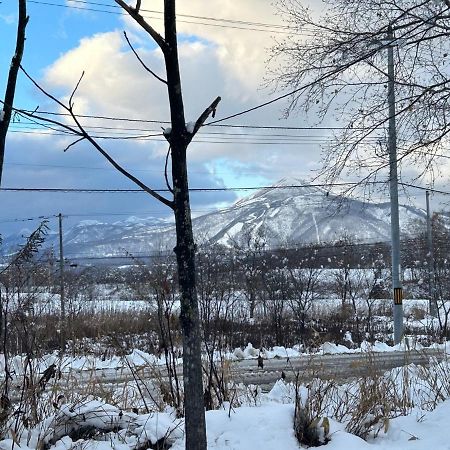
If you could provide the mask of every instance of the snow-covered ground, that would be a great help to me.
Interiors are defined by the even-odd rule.
[[[298,386],[299,398],[305,399],[322,390],[325,399],[322,403],[321,418],[327,417],[329,428],[326,434],[329,441],[323,448],[333,450],[358,450],[362,449],[383,450],[444,450],[450,448],[450,432],[447,427],[450,414],[450,401],[441,396],[430,403],[429,401],[437,392],[449,394],[449,380],[442,380],[437,386],[430,380],[423,380],[423,376],[437,374],[433,369],[424,372],[413,365],[402,369],[395,369],[382,377],[379,383],[390,382],[389,386],[409,400],[407,405],[390,405],[392,409],[377,421],[369,412],[366,418],[371,430],[365,440],[347,431],[352,420],[356,420],[350,404],[348,412],[338,420],[332,414],[337,411],[334,400],[348,398],[348,392],[356,394],[351,398],[357,398],[358,385],[354,383],[341,385],[323,384],[319,379],[315,385]],[[12,433],[10,438],[0,441],[0,449],[5,450],[21,449],[28,450],[39,448],[40,442],[45,443],[48,450],[111,450],[127,450],[139,448],[149,448],[164,437],[173,450],[184,450],[183,421],[170,411],[140,414],[124,411],[120,408],[94,399],[85,399],[74,404],[59,406],[35,427],[28,430],[22,428],[20,433]],[[232,407],[226,402],[221,409],[206,412],[208,448],[218,450],[297,450],[301,448],[294,434],[295,387],[280,380],[268,394],[261,394],[254,386],[240,392],[239,405]],[[445,374],[450,372],[446,362]]]

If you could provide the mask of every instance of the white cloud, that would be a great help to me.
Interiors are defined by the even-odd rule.
[[[233,93],[253,100],[260,97],[259,89],[266,71],[266,65],[267,53],[273,43],[272,39],[274,28],[252,25],[247,22],[282,25],[281,18],[274,15],[274,11],[271,0],[248,0],[244,2],[211,0],[207,2],[203,0],[182,0],[177,3],[177,28],[180,40],[187,39],[199,39],[216,46],[216,54],[222,67],[240,81],[234,89]],[[163,1],[143,0],[141,9],[143,15],[148,17],[149,22],[162,34],[162,15],[144,11],[163,11]],[[127,27],[131,27],[138,33],[142,33],[132,19],[124,15],[124,21]],[[202,17],[225,19],[212,21]]]
[[[205,26],[182,22],[202,20],[180,16],[183,14],[218,17],[234,20],[251,20],[255,22],[274,23],[281,20],[273,16],[269,0],[249,0],[245,2],[184,0],[178,4],[180,41],[179,50],[187,122],[195,119],[218,94],[223,98],[218,109],[218,118],[245,109],[268,100],[269,92],[259,89],[266,70],[267,49],[272,43],[270,33]],[[74,48],[61,56],[45,70],[44,83],[49,90],[67,98],[84,70],[86,75],[75,96],[75,108],[78,113],[165,120],[169,118],[165,85],[156,80],[144,70],[129,48],[120,29],[87,36]],[[204,128],[192,144],[189,153],[189,160],[194,169],[219,166],[224,161],[222,174],[216,178],[229,186],[241,179],[243,184],[275,181],[284,176],[307,178],[319,159],[320,149],[314,145],[314,150],[304,145],[257,145],[245,142],[260,142],[264,140],[264,131],[238,129]],[[162,54],[147,35],[135,28],[129,18],[124,21],[128,29],[128,34],[140,56],[150,68],[164,78],[165,72]],[[132,164],[159,167],[168,145],[163,142],[154,143],[134,142]],[[233,123],[256,124],[286,124],[278,121],[282,102],[238,118]],[[112,152],[119,161],[129,162],[130,156],[123,153],[120,145],[114,145]],[[162,4],[144,1],[142,8],[162,10]],[[291,125],[307,125],[296,117],[289,120]],[[104,125],[105,121],[83,121],[91,125]],[[157,125],[147,125],[150,130],[158,131]],[[245,136],[236,136],[230,133],[239,133]],[[225,130],[227,135],[216,134]]]
[[[79,46],[63,55],[45,71],[45,84],[53,88],[59,88],[68,95],[75,85],[84,70],[85,76],[75,96],[75,102],[78,108],[81,102],[82,110],[77,110],[78,113],[102,113],[127,114],[133,117],[142,117],[142,112],[146,111],[152,117],[163,116],[161,105],[164,95],[164,89],[146,75],[130,51],[124,49],[124,40],[119,31],[106,32],[82,39]],[[156,50],[147,55],[156,71],[162,71],[162,60]]]

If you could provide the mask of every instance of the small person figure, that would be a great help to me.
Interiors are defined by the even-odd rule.
[[[263,357],[262,357],[261,353],[260,353],[257,360],[258,365],[258,369],[259,368],[263,369],[264,367]]]

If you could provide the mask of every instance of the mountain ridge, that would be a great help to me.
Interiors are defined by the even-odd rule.
[[[264,239],[267,248],[295,245],[330,243],[340,240],[345,236],[359,242],[390,241],[390,202],[377,203],[367,202],[335,194],[300,180],[284,178],[272,186],[257,191],[226,208],[197,217],[193,219],[194,235],[198,244],[212,244],[217,243],[228,247],[245,245],[252,240]],[[171,250],[175,243],[174,225],[163,219],[130,217],[121,221],[111,222],[101,222],[94,220],[82,221],[66,231],[63,238],[65,253],[70,257],[83,257],[114,256],[128,254],[150,254],[160,251]],[[410,206],[400,205],[401,228],[404,232],[412,221],[425,221],[426,215],[423,210]],[[46,247],[57,246],[57,237],[53,232],[46,242]],[[4,243],[10,248],[18,239],[5,239]]]

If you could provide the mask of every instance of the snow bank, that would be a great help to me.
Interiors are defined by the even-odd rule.
[[[43,372],[49,365],[55,364],[63,374],[73,371],[112,370],[128,370],[130,365],[134,367],[165,366],[164,356],[158,357],[135,348],[131,353],[125,356],[114,356],[107,358],[101,358],[93,356],[70,357],[66,355],[61,361],[57,352],[45,355],[35,362],[35,367],[38,372]],[[238,348],[230,352],[217,352],[214,356],[215,360],[219,361],[223,359],[234,361],[238,360],[255,359],[260,355],[265,359],[281,358],[286,359],[307,356],[311,353],[303,352],[300,345],[289,348],[281,346],[276,346],[270,349],[253,347],[250,342],[244,349]],[[359,348],[350,349],[344,345],[327,342],[321,345],[318,353],[324,355],[372,352],[376,353],[414,350],[419,351],[427,348],[414,340],[405,338],[400,344],[393,346],[377,341],[372,344],[364,340]],[[26,358],[22,356],[16,356],[10,359],[10,370],[18,376],[23,373],[23,366]],[[429,348],[444,351],[450,355],[450,345],[445,344],[433,344]],[[0,353],[0,380],[4,372],[4,357]],[[176,364],[182,364],[182,358],[177,358]]]
[[[128,450],[153,443],[167,436],[173,450],[184,450],[183,422],[166,413],[138,415],[121,413],[118,408],[98,402],[89,402],[78,408],[63,408],[58,414],[66,414],[71,418],[83,419],[78,424],[95,426],[108,430],[115,426],[121,430],[100,440],[88,439],[81,439],[74,441],[67,435],[55,440],[47,439],[47,449],[52,450],[66,450],[76,448],[87,450]],[[256,407],[244,406],[230,410],[226,409],[206,412],[208,449],[215,450],[296,450],[300,448],[293,431],[294,405],[271,401]],[[422,411],[416,410],[410,415],[391,419],[387,433],[381,433],[378,437],[367,442],[345,431],[344,425],[330,418],[330,441],[325,448],[329,450],[414,450],[449,449],[448,418],[450,414],[450,401],[446,400],[434,410],[424,415]],[[20,442],[21,450],[31,450],[36,448],[37,442],[34,435],[28,442]],[[10,439],[0,441],[0,449],[9,450],[20,447]]]

